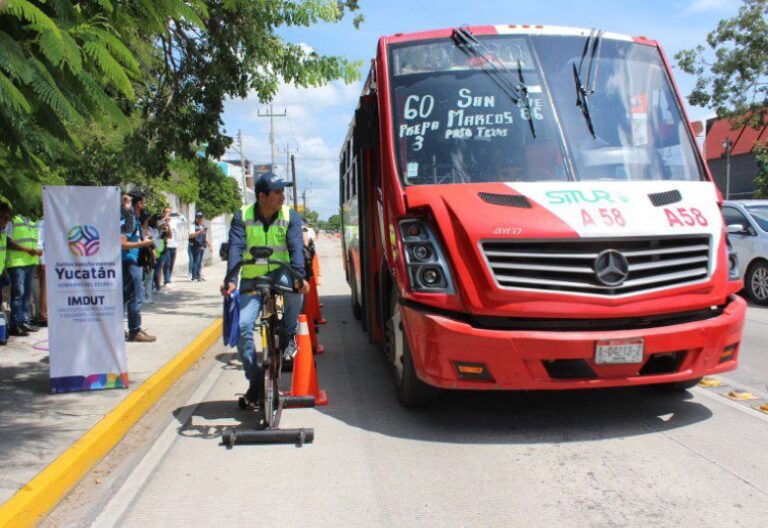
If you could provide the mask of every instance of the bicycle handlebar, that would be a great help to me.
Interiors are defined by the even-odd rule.
[[[272,251],[270,248],[255,247],[249,252],[255,257],[253,259],[243,260],[237,264],[225,277],[223,286],[226,288],[227,284],[231,282],[233,277],[237,274],[243,264],[256,263],[255,254],[263,254],[267,248],[270,255]],[[296,272],[286,262],[267,259],[267,265],[275,265],[288,272],[294,282],[303,278],[297,276]],[[291,287],[284,286],[269,279],[272,287],[281,291],[295,293],[298,291]]]

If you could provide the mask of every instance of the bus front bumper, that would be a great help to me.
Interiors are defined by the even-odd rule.
[[[680,382],[736,369],[747,303],[740,297],[734,295],[721,314],[712,318],[688,323],[637,330],[591,331],[488,330],[474,327],[467,323],[405,305],[401,306],[402,318],[417,375],[426,383],[440,388],[490,390],[547,390],[628,386]],[[643,338],[643,357],[640,363],[612,365],[595,364],[596,341]]]

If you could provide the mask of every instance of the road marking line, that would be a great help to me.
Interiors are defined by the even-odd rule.
[[[183,427],[193,415],[199,404],[208,394],[224,372],[224,369],[214,367],[203,382],[188,399],[185,404],[186,409],[178,415],[176,419],[172,419],[162,433],[158,436],[149,450],[117,490],[112,491],[112,497],[91,526],[95,528],[102,527],[110,528],[118,525],[127,509],[133,502],[159,464],[163,461],[166,454],[179,438],[179,423]],[[193,402],[198,404],[192,406]]]
[[[218,319],[202,332],[181,352],[141,385],[123,399],[112,411],[107,414],[63,453],[25,485],[12,497],[0,506],[0,528],[21,528],[35,526],[120,440],[127,432],[172,385],[185,372],[216,342],[222,332],[222,320]]]

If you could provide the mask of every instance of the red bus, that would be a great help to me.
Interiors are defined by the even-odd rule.
[[[661,384],[677,388],[690,388],[703,376],[736,368],[746,305],[735,293],[742,287],[736,258],[728,243],[720,209],[722,201],[696,145],[665,55],[657,42],[613,33],[551,26],[506,25],[458,28],[382,37],[339,158],[344,262],[354,311],[374,343],[383,343],[394,372],[399,399],[405,406],[430,402],[442,389],[571,389]]]

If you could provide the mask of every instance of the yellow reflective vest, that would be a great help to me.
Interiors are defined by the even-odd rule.
[[[290,209],[286,204],[281,208],[276,219],[265,232],[263,223],[256,216],[256,203],[241,208],[246,234],[246,248],[242,259],[246,262],[241,269],[241,278],[250,279],[265,275],[275,270],[276,266],[268,266],[266,259],[250,263],[246,263],[251,260],[250,251],[251,247],[259,247],[268,246],[272,248],[273,252],[269,259],[283,262],[290,264],[290,256],[287,245],[287,234],[290,217]]]
[[[1,276],[6,266],[7,252],[7,236],[5,232],[0,232],[0,274]]]
[[[38,228],[37,223],[28,218],[17,215],[12,220],[12,231],[11,240],[19,246],[36,250],[38,247]],[[7,268],[11,268],[27,266],[35,266],[39,264],[39,257],[36,255],[30,255],[25,252],[17,250],[8,250]]]
[[[165,239],[159,238],[154,240],[155,248],[154,253],[156,258],[160,258],[165,248],[166,243]]]

